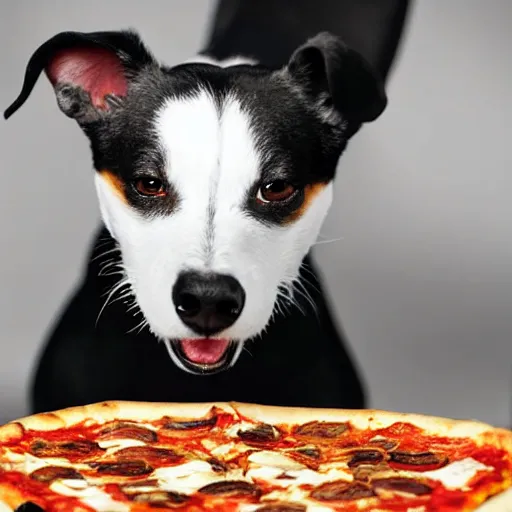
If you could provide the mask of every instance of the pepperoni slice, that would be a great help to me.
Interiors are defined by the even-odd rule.
[[[247,444],[253,443],[258,444],[273,442],[278,441],[280,437],[278,430],[271,425],[265,424],[260,424],[251,429],[245,430],[239,430],[237,433],[238,437]]]
[[[214,457],[212,457],[207,461],[211,466],[214,472],[219,473],[224,473],[228,471],[228,467],[225,463]]]
[[[156,491],[154,492],[142,493],[138,494],[133,497],[133,501],[137,503],[147,503],[156,507],[166,507],[173,508],[177,505],[181,505],[189,501],[189,497],[185,495],[173,492]]]
[[[359,482],[352,483],[344,481],[332,481],[318,487],[311,493],[311,497],[320,501],[334,501],[355,500],[363,498],[367,498],[375,496],[375,494],[372,489],[363,483]]]
[[[295,434],[298,436],[320,438],[331,439],[336,438],[343,434],[348,428],[347,423],[312,421],[299,426],[295,430]]]
[[[156,432],[145,427],[123,422],[115,422],[108,426],[101,431],[98,437],[99,440],[114,439],[133,439],[148,443],[156,442],[158,439]]]
[[[372,465],[378,464],[383,461],[384,455],[380,451],[374,450],[362,450],[354,453],[348,464],[349,468],[354,468],[358,466],[363,464],[367,465],[371,464]]]
[[[303,456],[314,459],[319,459],[321,456],[321,452],[319,448],[315,447],[302,447],[295,450],[293,450],[297,453]]]
[[[212,495],[235,496],[245,496],[249,495],[257,497],[261,496],[261,490],[257,486],[245,481],[218,481],[203,487],[197,492],[204,494]]]
[[[30,445],[29,450],[30,453],[38,457],[72,457],[93,455],[103,451],[97,443],[91,441],[85,440],[54,442],[42,440],[36,440]]]
[[[406,469],[412,467],[417,471],[426,471],[442,467],[448,463],[448,458],[429,452],[414,453],[399,451],[394,451],[389,454],[390,458],[390,466],[396,469]]]
[[[39,469],[31,473],[30,476],[31,478],[40,482],[46,482],[44,483],[52,482],[59,479],[83,479],[83,476],[79,472],[72,468],[53,466],[47,466]]]
[[[398,442],[384,438],[375,438],[369,441],[370,445],[378,447],[384,449],[382,450],[390,451],[394,449],[398,446]]]
[[[261,507],[257,508],[255,512],[306,512],[308,508],[304,505],[296,503],[273,503],[271,504],[264,505]]]
[[[139,446],[135,447],[130,447],[124,448],[115,452],[114,456],[118,461],[137,460],[143,460],[150,463],[156,463],[155,465],[161,464],[159,465],[173,464],[183,459],[184,458],[172,450],[148,446]]]
[[[92,468],[96,469],[98,473],[117,476],[136,476],[149,474],[153,471],[152,467],[144,461],[140,460],[133,460],[134,461],[111,462],[89,464]]]
[[[427,485],[410,478],[394,477],[389,478],[375,479],[372,483],[373,489],[377,491],[380,490],[394,491],[402,493],[406,493],[418,496],[429,494],[432,492],[432,488]]]
[[[167,430],[190,430],[197,429],[210,428],[216,425],[218,419],[218,415],[214,415],[208,418],[199,420],[181,421],[177,421],[173,420],[169,421],[164,424],[163,428]]]

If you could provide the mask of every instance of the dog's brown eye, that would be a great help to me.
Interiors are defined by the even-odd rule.
[[[257,198],[259,201],[264,203],[273,202],[283,201],[291,197],[295,193],[296,189],[293,185],[283,180],[275,180],[277,181],[270,182],[261,186],[258,191]]]
[[[154,178],[146,177],[148,178],[140,178],[136,180],[135,185],[136,188],[139,193],[146,196],[164,196],[166,193],[164,185],[162,181],[158,179]]]

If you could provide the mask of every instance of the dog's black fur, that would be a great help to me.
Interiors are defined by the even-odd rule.
[[[104,292],[112,287],[112,277],[99,275],[103,260],[98,254],[107,253],[114,243],[107,230],[100,229],[81,288],[74,296],[54,330],[40,360],[33,386],[32,410],[36,412],[110,399],[157,401],[206,401],[235,400],[267,404],[360,408],[365,406],[365,393],[352,361],[333,321],[322,288],[310,259],[306,256],[307,287],[317,309],[316,316],[308,301],[299,298],[300,307],[308,313],[305,317],[298,308],[291,310],[288,316],[276,316],[262,339],[246,344],[246,349],[234,367],[225,372],[208,376],[186,374],[171,362],[164,347],[146,330],[140,333],[130,331],[140,320],[126,314],[126,305],[121,302],[111,304],[95,324],[105,300]],[[282,11],[273,12],[271,20],[276,30],[265,31],[265,36],[228,35],[241,26],[259,27],[268,11],[263,12],[256,2],[243,2],[238,6],[228,1],[221,3],[209,48],[204,52],[220,59],[234,53],[245,53],[273,67],[279,66],[288,60],[290,51],[318,30],[313,23],[300,22],[294,30],[278,19],[291,8],[288,2],[281,2]],[[384,2],[389,10],[394,3],[399,33],[402,28],[406,2]],[[377,66],[385,76],[392,61],[387,52]],[[343,3],[326,2],[325,19],[333,15]],[[395,33],[386,39],[393,55],[398,41]],[[293,7],[297,15],[307,2],[293,1]],[[268,52],[268,40],[281,46],[274,52]],[[237,37],[229,46],[229,37]],[[303,35],[305,23],[309,26]]]
[[[343,346],[331,317],[318,281],[307,274],[310,285],[309,291],[318,309],[318,319],[305,299],[301,301],[301,307],[309,313],[306,317],[297,309],[291,310],[288,317],[278,316],[262,339],[249,343],[233,368],[213,376],[199,376],[188,374],[177,368],[170,359],[163,344],[158,342],[148,331],[125,334],[141,320],[126,314],[126,305],[121,302],[111,304],[101,316],[97,326],[95,322],[105,299],[102,295],[113,284],[110,277],[97,278],[101,267],[101,257],[95,261],[92,255],[81,290],[72,299],[51,337],[42,357],[34,384],[33,410],[42,411],[110,399],[123,399],[153,401],[197,401],[240,400],[264,404],[305,405],[359,407],[364,406],[364,392],[349,355]],[[102,230],[98,237],[100,241],[96,254],[108,250],[112,242],[107,230]]]

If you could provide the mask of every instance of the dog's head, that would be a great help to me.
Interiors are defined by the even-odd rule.
[[[95,178],[103,220],[120,247],[125,278],[152,332],[166,343],[174,362],[186,371],[209,374],[234,364],[245,341],[266,329],[281,289],[291,286],[298,275],[301,262],[315,240],[332,200],[332,183],[339,158],[348,140],[364,122],[375,120],[385,108],[386,100],[382,83],[361,56],[346,47],[338,38],[323,32],[296,50],[287,65],[278,71],[250,65],[221,66],[204,63],[189,63],[170,68],[160,66],[133,32],[63,33],[56,35],[37,50],[29,61],[21,94],[5,114],[7,118],[25,102],[43,69],[53,86],[61,111],[78,122],[90,141],[96,173]]]

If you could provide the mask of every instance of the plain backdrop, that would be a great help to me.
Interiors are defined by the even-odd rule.
[[[512,211],[511,102],[512,80],[512,2],[508,0],[418,0],[412,10],[402,48],[389,85],[389,107],[381,119],[358,134],[341,161],[336,188],[336,200],[320,238],[322,242],[315,250],[339,319],[370,388],[372,407],[483,419],[498,425],[512,425]],[[82,272],[83,261],[99,219],[94,190],[88,144],[78,127],[58,111],[50,85],[42,78],[29,101],[9,122],[0,122],[0,422],[26,414],[29,379],[45,333]],[[193,55],[202,46],[213,0],[173,0],[130,2],[120,0],[79,2],[18,0],[3,3],[0,18],[0,107],[5,108],[19,92],[26,62],[36,47],[59,31],[137,28],[158,58],[172,65]]]

